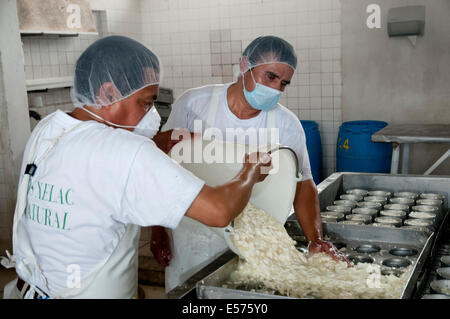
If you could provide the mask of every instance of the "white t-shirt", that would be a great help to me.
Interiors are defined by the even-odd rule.
[[[228,249],[224,240],[207,227],[188,218],[183,218],[179,226],[172,232],[173,242],[172,261],[165,271],[166,293],[181,284]],[[194,132],[194,120],[201,120],[203,132],[206,128],[211,100],[215,86],[211,85],[188,90],[180,97],[175,102],[168,120],[163,129],[186,128]],[[291,147],[296,152],[299,162],[299,167],[302,171],[302,180],[312,179],[309,159],[307,151],[305,134],[300,122],[294,114],[279,103],[275,109],[276,115],[274,127],[279,128],[280,144]],[[229,109],[227,99],[227,90],[231,83],[223,85],[223,90],[220,94],[218,107],[213,127],[217,128],[222,132],[224,139],[229,140],[226,135],[226,128],[241,128],[245,130],[252,128],[258,129],[267,127],[267,112],[261,112],[254,118],[242,120],[235,116]],[[236,141],[236,136],[231,137]]]
[[[174,103],[168,120],[164,126],[163,130],[167,130],[177,128],[186,128],[194,132],[194,120],[201,120],[203,132],[207,127],[206,122],[208,117],[212,94],[215,87],[214,85],[210,85],[188,90],[181,96]],[[302,181],[312,179],[309,157],[306,146],[306,137],[302,126],[295,114],[280,104],[275,107],[276,114],[275,127],[279,129],[279,143],[293,149],[298,157],[299,165],[302,175]],[[244,131],[251,128],[258,129],[267,127],[267,112],[262,111],[255,117],[248,119],[240,119],[232,113],[228,106],[227,95],[227,89],[233,83],[228,83],[223,86],[223,91],[220,95],[218,108],[213,127],[217,128],[222,132],[224,139],[227,139],[226,128],[242,128]]]
[[[67,267],[72,264],[80,265],[81,278],[108,256],[116,247],[128,223],[143,226],[159,225],[170,228],[175,228],[203,187],[204,182],[180,166],[157,148],[152,140],[123,129],[115,129],[94,121],[88,121],[63,136],[59,142],[39,165],[30,183],[26,211],[18,226],[25,228],[31,240],[31,244],[44,275],[47,279],[50,292],[54,295],[65,288],[68,275]],[[38,128],[49,117],[49,123],[39,138],[37,150],[38,158],[47,148],[49,140],[58,136],[63,131],[81,122],[59,110],[38,123]],[[20,258],[25,256],[20,241],[15,244],[15,254]],[[26,147],[21,172],[23,176],[30,145],[30,140]],[[36,133],[36,128],[32,134],[32,139]]]

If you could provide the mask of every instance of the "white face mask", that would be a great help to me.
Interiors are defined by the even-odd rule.
[[[160,126],[161,118],[158,112],[154,106],[153,106],[140,121],[134,130],[134,133],[151,138],[158,132]]]
[[[136,126],[129,126],[116,124],[108,121],[104,119],[98,115],[83,107],[80,107],[91,115],[105,122],[110,125],[115,127],[128,129],[133,128],[134,130],[133,132],[139,135],[145,136],[152,139],[154,135],[158,132],[161,120],[161,118],[159,114],[154,106],[152,107],[146,114],[139,122]]]

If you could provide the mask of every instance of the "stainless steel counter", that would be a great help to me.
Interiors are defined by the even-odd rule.
[[[373,135],[372,136],[372,141],[377,142],[413,143],[450,143],[450,125],[417,125],[419,124],[395,125],[390,124]]]
[[[410,144],[415,143],[450,143],[450,125],[421,125],[417,124],[395,125],[390,124],[376,133],[372,135],[372,142],[387,142],[393,144],[393,150],[391,166],[391,174],[397,174],[399,170],[398,170],[400,154],[400,149],[402,152],[402,165],[401,174],[408,174],[408,165]],[[445,153],[436,163],[438,165],[450,155],[450,149],[449,152]],[[427,175],[438,166],[434,164],[431,168],[424,173]]]

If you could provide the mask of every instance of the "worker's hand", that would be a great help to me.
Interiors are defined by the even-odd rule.
[[[260,182],[264,180],[267,176],[272,167],[271,161],[271,157],[268,153],[260,152],[249,154],[245,154],[244,162],[243,167],[243,173],[247,174],[248,177],[256,182]]]
[[[169,265],[172,258],[171,249],[171,243],[170,238],[167,233],[164,227],[158,226],[152,226],[152,236],[150,245],[151,251],[153,255],[158,262],[160,264],[165,267]]]
[[[348,267],[353,267],[353,266],[350,261],[346,258],[344,254],[337,249],[333,244],[327,241],[325,241],[319,238],[319,239],[310,242],[308,246],[309,252],[311,254],[323,252],[329,255],[336,261],[343,261],[347,263]]]
[[[152,139],[155,143],[164,153],[168,154],[174,145],[178,143],[184,139],[193,138],[195,134],[190,132],[186,129],[172,129],[164,132],[158,132]]]

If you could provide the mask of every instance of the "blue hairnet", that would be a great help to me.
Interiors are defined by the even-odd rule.
[[[100,108],[104,106],[112,104],[128,97],[143,88],[152,85],[160,84],[160,65],[158,57],[151,51],[139,42],[127,37],[114,35],[102,38],[93,43],[84,51],[76,62],[74,76],[74,83],[71,92],[72,101],[75,107],[80,107],[84,105]],[[100,88],[107,82],[111,83],[113,88],[112,92],[100,92]]]
[[[249,63],[244,70],[244,72],[259,65],[275,63],[283,63],[288,65],[295,70],[297,65],[297,57],[293,47],[287,41],[275,36],[262,36],[253,40],[244,51],[242,55],[248,58]]]

